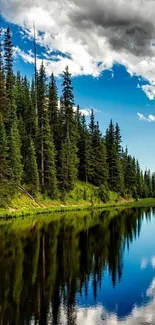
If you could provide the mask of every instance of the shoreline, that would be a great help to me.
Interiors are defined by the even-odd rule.
[[[32,215],[43,215],[53,213],[58,213],[76,211],[88,210],[99,209],[106,210],[114,208],[134,208],[139,207],[143,208],[148,207],[155,207],[155,198],[149,198],[147,199],[141,199],[138,201],[135,200],[131,201],[124,201],[114,202],[94,204],[89,203],[81,204],[68,204],[52,205],[48,207],[31,207],[33,206],[22,208],[22,207],[15,209],[11,208],[5,209],[0,209],[0,218],[3,219],[9,219],[19,217],[24,217]]]

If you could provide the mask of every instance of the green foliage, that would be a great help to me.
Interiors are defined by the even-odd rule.
[[[109,126],[109,127],[106,132],[106,141],[107,157],[107,161],[109,168],[109,176],[108,181],[110,189],[116,192],[121,193],[122,193],[123,189],[123,170],[121,160],[120,158],[119,147],[118,134],[116,140],[116,134],[114,126],[112,121],[111,119]]]
[[[25,161],[25,179],[25,183],[29,185],[28,190],[29,188],[29,192],[33,195],[37,194],[39,190],[39,179],[38,168],[36,158],[35,149],[33,141],[29,138],[28,145],[27,153]]]
[[[36,72],[35,79],[30,83],[26,77],[21,76],[19,71],[15,77],[13,70],[13,48],[11,31],[8,27],[3,38],[0,29],[0,135],[0,181],[1,187],[6,190],[0,190],[0,195],[5,202],[17,189],[20,185],[24,185],[29,192],[33,195],[38,195],[39,191],[45,196],[55,199],[60,197],[64,203],[68,195],[73,196],[76,202],[81,199],[91,201],[92,205],[97,200],[107,201],[109,193],[116,193],[123,196],[142,197],[155,196],[155,177],[148,171],[142,172],[138,161],[128,153],[128,149],[124,150],[122,147],[122,138],[120,128],[118,124],[114,125],[112,119],[104,137],[100,129],[99,123],[95,121],[95,115],[93,110],[91,111],[90,120],[87,124],[85,117],[81,115],[79,104],[75,112],[74,101],[74,95],[71,75],[67,66],[63,72],[62,93],[60,97],[60,109],[56,81],[52,72],[49,82],[47,82],[45,67],[42,61],[39,71]],[[90,195],[88,188],[84,190],[78,189],[75,196],[74,193],[77,181],[83,181],[85,184],[90,183],[94,188]]]
[[[98,194],[100,199],[105,203],[107,203],[110,199],[109,193],[105,187],[104,185],[100,185],[99,190],[99,194]]]
[[[60,179],[60,185],[64,190],[68,191],[73,189],[74,187],[75,182],[77,179],[77,171],[78,173],[77,167],[78,161],[76,152],[77,150],[74,144],[73,144],[69,138],[67,138],[63,144],[61,154],[61,160]]]
[[[21,161],[22,158],[20,148],[21,145],[20,140],[18,128],[18,123],[17,118],[15,115],[13,120],[10,131],[9,142],[9,159],[11,171],[11,179],[15,186],[15,187],[20,185],[22,177],[23,167]]]

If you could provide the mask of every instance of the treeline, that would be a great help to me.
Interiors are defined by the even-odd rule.
[[[62,85],[62,94],[59,100],[57,87],[53,72],[48,82],[45,69],[43,62],[30,83],[26,76],[22,77],[19,71],[16,76],[13,71],[13,46],[11,36],[11,30],[7,28],[4,35],[0,33],[0,193],[1,201],[12,194],[21,186],[34,196],[39,192],[49,196],[53,199],[58,198],[64,199],[66,193],[74,188],[75,181],[79,180],[93,184],[99,187],[99,194],[101,199],[105,200],[109,189],[123,195],[127,195],[137,197],[146,197],[155,195],[155,175],[152,176],[149,171],[142,172],[138,161],[128,153],[128,149],[123,149],[121,143],[122,142],[120,129],[117,123],[115,126],[111,120],[105,135],[101,133],[99,123],[95,121],[94,111],[92,110],[89,123],[86,122],[85,116],[81,114],[79,106],[74,110],[74,98],[71,75],[67,66],[62,75],[63,80]]]

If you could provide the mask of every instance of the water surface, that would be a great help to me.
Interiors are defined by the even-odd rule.
[[[0,223],[0,325],[48,324],[57,325],[61,324],[66,325],[128,325],[155,324],[155,209],[148,209],[127,209],[123,211],[116,210],[110,211],[101,211],[66,214],[35,218],[31,218]]]

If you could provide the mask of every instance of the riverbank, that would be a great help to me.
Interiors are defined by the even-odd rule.
[[[122,208],[151,207],[155,207],[155,198],[149,198],[145,199],[141,199],[137,201],[132,199],[128,200],[122,199],[118,202],[106,202],[108,203],[97,202],[93,204],[89,202],[83,202],[85,203],[80,202],[79,204],[65,204],[61,202],[47,201],[46,205],[44,201],[44,206],[40,206],[39,203],[30,201],[29,204],[27,203],[26,207],[19,205],[18,207],[14,208],[10,207],[7,209],[0,209],[0,218],[11,218],[22,217],[32,215],[42,215],[54,213],[58,212],[77,211],[97,209],[101,209]],[[23,201],[22,199],[21,202]]]

